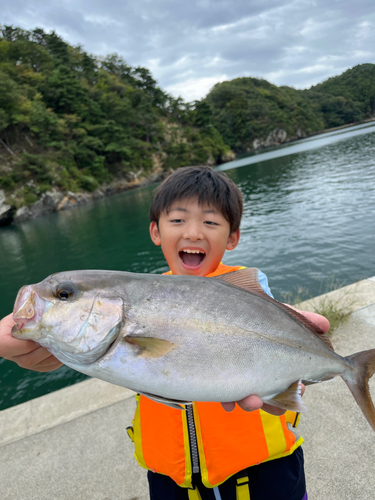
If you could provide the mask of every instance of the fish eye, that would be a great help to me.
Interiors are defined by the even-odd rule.
[[[61,301],[65,301],[73,297],[74,297],[76,290],[75,286],[71,283],[60,283],[56,291],[56,295]]]
[[[57,293],[58,297],[62,300],[67,300],[71,295],[71,293],[69,291],[65,290],[59,290]]]

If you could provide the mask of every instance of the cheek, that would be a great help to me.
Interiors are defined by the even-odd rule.
[[[220,252],[225,251],[226,246],[228,241],[228,238],[223,235],[216,235],[216,237],[211,240],[211,248],[216,252]]]
[[[167,261],[169,263],[173,262],[174,260],[178,258],[178,256],[177,252],[176,252],[169,247],[168,246],[164,248],[162,248],[162,249],[164,257]]]
[[[86,352],[94,349],[101,342],[105,339],[109,332],[121,322],[123,317],[123,300],[119,297],[108,298],[92,297],[90,298],[82,298],[73,302],[58,302],[43,316],[43,320],[42,328],[47,336],[69,345],[76,350],[82,352]]]
[[[164,254],[172,254],[176,251],[178,242],[179,240],[179,235],[169,234],[168,235],[161,238],[161,247]]]
[[[81,328],[88,318],[89,317],[93,299],[80,299],[73,302],[65,301],[57,301],[52,308],[43,315],[42,322],[44,328],[51,330],[64,336],[65,340],[68,342],[72,340],[78,335]]]

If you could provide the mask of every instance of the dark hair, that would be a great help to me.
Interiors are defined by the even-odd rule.
[[[150,217],[151,221],[159,222],[160,215],[164,210],[168,213],[174,202],[189,199],[193,199],[198,201],[199,205],[210,205],[220,212],[229,223],[231,233],[239,229],[241,219],[243,211],[243,204],[241,192],[234,182],[230,180],[226,174],[214,171],[211,167],[183,167],[178,169],[164,180],[157,188],[150,209]]]

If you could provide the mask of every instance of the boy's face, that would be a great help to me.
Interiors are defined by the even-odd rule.
[[[200,206],[197,201],[191,200],[175,201],[168,214],[164,211],[160,216],[158,225],[153,221],[150,226],[150,233],[152,241],[157,245],[161,245],[162,251],[173,274],[182,275],[205,276],[215,271],[222,259],[225,250],[232,250],[237,246],[241,232],[238,230],[230,234],[230,225],[223,215],[211,206]]]

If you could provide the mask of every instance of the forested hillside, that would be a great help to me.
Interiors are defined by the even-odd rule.
[[[339,98],[343,98],[354,105],[357,109],[358,113],[366,113],[375,111],[375,64],[363,64],[354,67],[348,70],[341,75],[330,78],[324,82],[313,87],[305,92],[311,97],[315,92],[329,96],[334,96]]]
[[[304,94],[290,87],[278,87],[264,80],[254,78],[244,77],[215,85],[204,101],[211,113],[211,120],[217,127],[226,142],[237,152],[243,152],[261,146],[273,145],[273,143],[282,142],[293,137],[302,137],[313,132],[324,128],[324,122],[322,117]],[[277,128],[276,137],[272,137],[272,133]]]
[[[52,193],[52,208],[61,207],[63,193],[96,192],[121,180],[130,182],[185,165],[207,164],[214,165],[234,158],[233,152],[242,153],[300,138],[327,129],[375,117],[375,64],[360,65],[307,90],[298,90],[286,86],[278,87],[262,79],[244,77],[216,84],[204,99],[189,104],[161,90],[147,68],[130,66],[115,53],[106,57],[96,57],[85,52],[82,47],[73,47],[55,33],[45,33],[41,28],[30,31],[0,25],[0,220],[4,204],[8,207],[7,224],[19,207],[35,204],[40,198],[47,204],[45,193]]]
[[[53,188],[68,191],[92,191],[116,178],[131,179],[142,174],[147,175],[159,168],[167,169],[187,165],[222,162],[231,153],[214,126],[202,123],[199,103],[195,106],[186,104],[162,91],[146,68],[129,66],[123,59],[115,54],[104,58],[98,58],[88,54],[80,47],[72,47],[53,32],[48,34],[39,28],[29,32],[18,28],[2,27],[0,38],[0,189],[6,192],[8,203],[17,207],[35,202],[42,194]]]
[[[273,145],[308,135],[326,129],[361,121],[375,114],[375,64],[363,64],[355,67],[336,77],[331,78],[326,81],[307,90],[297,90],[287,86],[277,87],[264,80],[247,77],[216,84],[201,104],[206,104],[206,120],[215,125],[226,143],[237,152],[244,152],[259,147]]]

